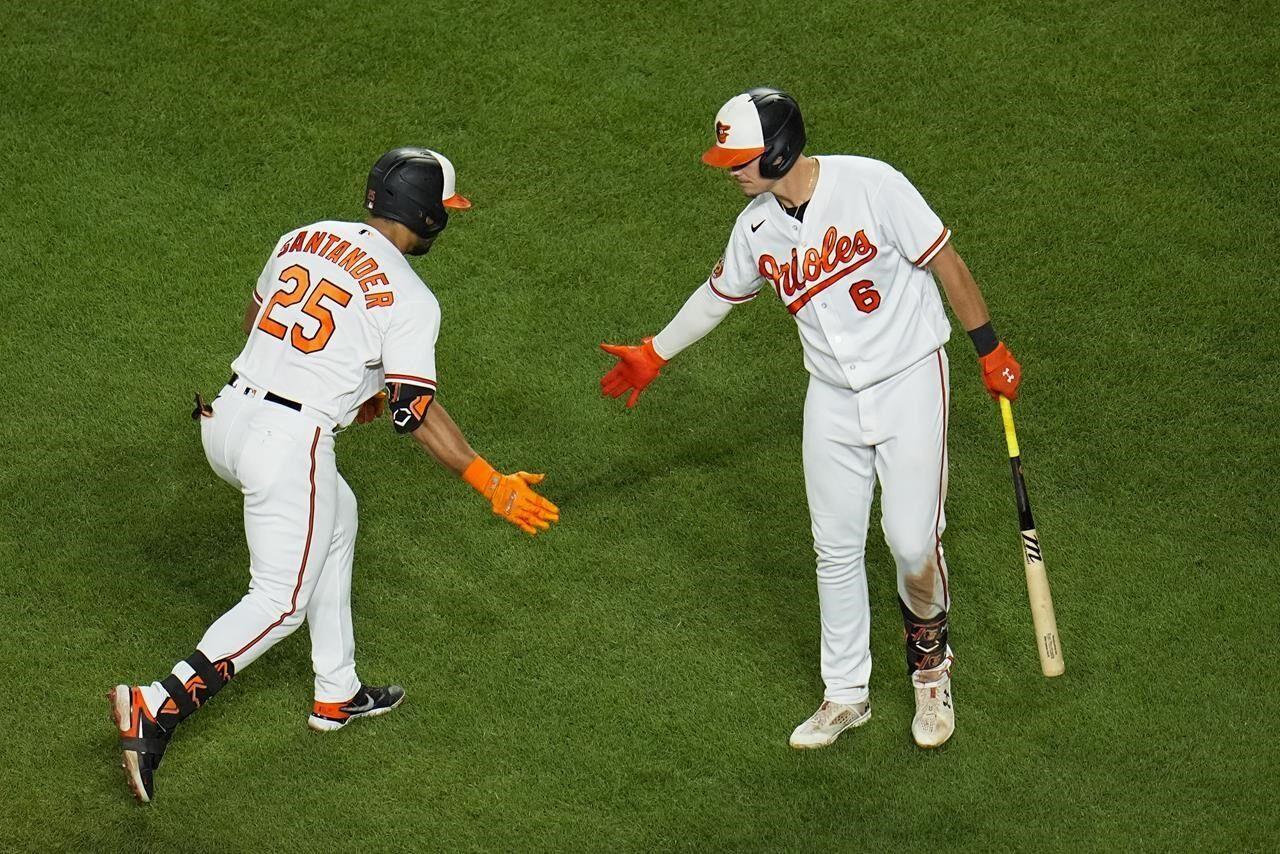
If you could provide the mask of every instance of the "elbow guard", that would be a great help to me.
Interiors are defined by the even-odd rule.
[[[417,429],[424,421],[429,407],[434,398],[435,389],[413,384],[396,382],[387,384],[388,400],[391,418],[396,431],[401,434],[410,433]]]

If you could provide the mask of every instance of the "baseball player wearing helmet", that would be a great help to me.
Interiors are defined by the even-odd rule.
[[[917,705],[911,729],[916,744],[928,749],[945,743],[954,730],[948,621],[950,593],[941,540],[945,524],[949,371],[945,348],[951,329],[935,282],[974,342],[988,393],[1015,398],[1022,369],[993,331],[981,292],[950,240],[951,233],[904,175],[885,163],[857,156],[805,156],[805,128],[797,102],[783,91],[759,87],[731,98],[716,115],[714,144],[702,157],[707,164],[726,169],[749,201],[734,225],[724,256],[664,330],[636,346],[601,345],[619,360],[600,382],[604,393],[633,405],[670,359],[717,327],[734,305],[749,301],[767,284],[796,322],[810,378],[804,411],[803,462],[816,556],[821,628],[820,664],[826,692],[818,710],[790,734],[792,748],[830,746],[843,731],[869,720],[870,628],[864,550],[875,481],[881,486],[882,528],[896,564],[908,670]]]
[[[524,472],[502,475],[474,451],[438,400],[434,349],[441,321],[437,300],[404,257],[425,254],[448,224],[448,210],[471,207],[456,191],[454,166],[442,154],[422,148],[399,148],[382,155],[367,177],[366,222],[323,221],[290,231],[279,240],[258,281],[243,318],[248,341],[232,366],[232,378],[210,405],[195,401],[205,455],[215,472],[244,495],[244,529],[250,552],[250,586],[244,597],[210,626],[193,652],[163,678],[148,685],[118,685],[107,695],[119,734],[127,782],[140,803],[153,799],[156,771],[177,725],[214,697],[233,676],[306,621],[310,628],[315,694],[308,725],[317,732],[337,731],[354,719],[385,714],[400,705],[406,693],[399,685],[367,686],[357,677],[350,600],[357,513],[356,498],[335,465],[335,433],[350,424],[372,421],[388,408],[395,431],[412,436],[426,451],[482,494],[497,514],[532,535],[558,521],[557,507],[531,489],[544,476]]]

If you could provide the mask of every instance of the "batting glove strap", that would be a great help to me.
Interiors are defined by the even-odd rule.
[[[492,499],[499,485],[502,475],[495,470],[483,457],[477,456],[462,473],[461,478],[487,499]]]

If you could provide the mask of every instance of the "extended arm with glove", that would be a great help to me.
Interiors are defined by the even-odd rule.
[[[499,472],[473,450],[451,417],[439,401],[434,401],[425,419],[411,434],[436,460],[462,478],[489,502],[494,513],[532,536],[559,520],[558,509],[555,504],[535,492],[531,487],[543,480],[544,475],[522,472],[506,475]]]
[[[620,360],[601,379],[601,391],[609,397],[616,398],[629,391],[628,408],[634,407],[644,389],[659,375],[662,368],[680,352],[711,332],[728,314],[733,305],[715,297],[706,283],[693,293],[670,323],[656,336],[643,339],[640,346],[601,344],[601,349]]]

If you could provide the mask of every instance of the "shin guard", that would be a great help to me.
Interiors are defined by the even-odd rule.
[[[948,646],[948,613],[944,611],[929,619],[920,618],[911,611],[900,598],[900,605],[904,622],[907,665],[909,676],[919,670],[930,670],[943,666],[946,661]]]
[[[230,658],[212,662],[198,649],[185,660],[195,673],[185,683],[172,673],[160,682],[170,696],[162,705],[156,717],[157,722],[163,729],[170,731],[213,697],[234,675],[234,665]]]

